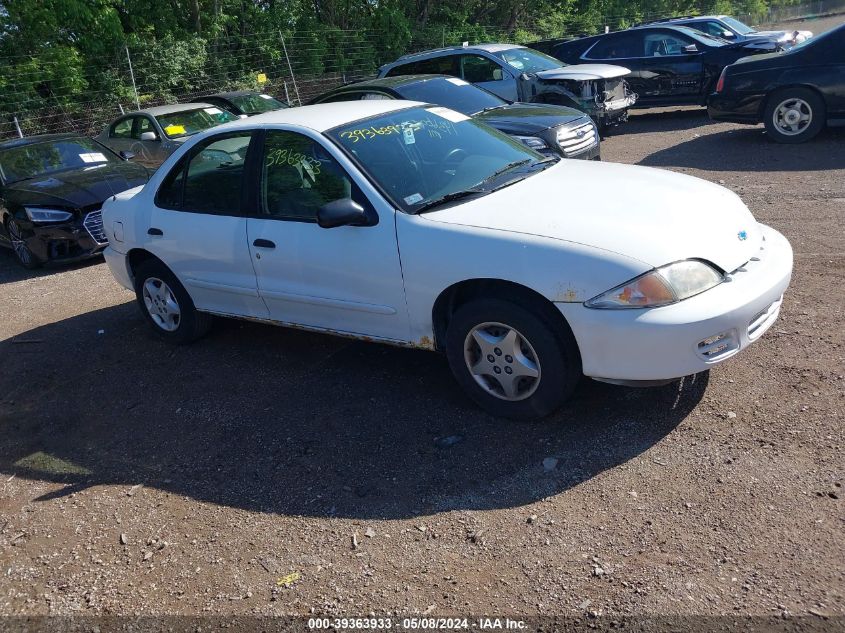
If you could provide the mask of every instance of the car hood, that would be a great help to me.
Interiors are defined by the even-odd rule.
[[[757,37],[764,37],[780,41],[783,40],[791,39],[795,36],[799,36],[803,39],[809,39],[813,35],[811,31],[804,31],[795,30],[791,31],[755,31],[748,34],[748,36]]]
[[[585,117],[584,113],[569,107],[551,105],[520,103],[516,103],[495,108],[478,114],[472,117],[498,129],[512,133],[534,133],[562,125]]]
[[[421,216],[432,221],[541,236],[577,243],[618,253],[656,267],[680,260],[696,258],[708,261],[728,272],[735,270],[757,253],[762,243],[762,234],[758,224],[740,198],[730,190],[697,178],[653,168],[609,163],[564,160],[544,171],[492,194]],[[608,189],[618,193],[608,195]]]
[[[146,182],[150,176],[148,170],[140,165],[128,162],[97,165],[59,172],[34,179],[11,184],[6,191],[7,197],[15,203],[23,205],[39,205],[81,208],[102,204],[108,197]]]
[[[547,80],[579,80],[584,81],[602,79],[610,79],[628,75],[631,71],[625,67],[607,64],[577,64],[549,70],[542,71],[535,73],[539,78]]]

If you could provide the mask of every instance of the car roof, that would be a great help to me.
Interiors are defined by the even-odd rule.
[[[411,74],[409,75],[398,75],[380,78],[371,78],[345,84],[328,92],[335,93],[369,87],[376,88],[394,88],[436,79],[456,79],[450,75],[434,74]]]
[[[205,107],[216,107],[211,104],[200,102],[191,102],[193,103],[173,104],[151,107],[131,112],[127,112],[126,115],[142,114],[146,113],[155,116],[195,110]]]
[[[428,50],[409,54],[399,57],[396,61],[403,61],[437,53],[442,53],[458,51],[483,51],[493,53],[500,51],[526,47],[521,45],[501,43],[485,43],[465,47],[460,45]]]
[[[75,138],[88,138],[81,134],[67,133],[57,133],[55,134],[47,134],[37,135],[21,138],[12,139],[0,142],[0,150],[30,145],[44,142]]]
[[[262,124],[268,125],[281,124],[297,125],[319,132],[323,132],[342,125],[363,119],[426,104],[420,102],[401,100],[365,100],[361,101],[330,103],[311,105],[272,111],[227,123],[211,129],[216,131],[246,128],[250,129]]]
[[[201,102],[201,99],[212,97],[227,99],[233,97],[264,94],[254,90],[238,90],[234,91],[221,92],[212,94],[197,98],[197,102]]]

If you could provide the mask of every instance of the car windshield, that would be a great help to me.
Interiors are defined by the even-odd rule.
[[[535,50],[528,48],[513,48],[492,53],[503,60],[512,67],[521,72],[532,73],[560,68],[567,65],[559,60]]]
[[[438,104],[467,115],[475,114],[489,108],[496,108],[509,103],[493,94],[457,78],[447,77],[425,80],[394,88],[404,99]]]
[[[721,20],[738,33],[742,35],[746,35],[754,32],[754,29],[735,19],[731,17],[725,17]]]
[[[411,108],[369,118],[335,128],[327,132],[327,136],[348,153],[393,200],[400,208],[411,213],[422,212],[438,202],[469,195],[484,195],[497,187],[525,177],[549,159],[529,149],[521,143],[460,113],[438,106]]]
[[[226,122],[237,120],[236,116],[217,107],[207,107],[194,110],[188,110],[155,116],[157,121],[168,138],[178,138],[193,135]]]
[[[65,170],[97,166],[111,162],[121,162],[118,157],[91,139],[83,138],[70,138],[31,144],[0,150],[0,175],[6,184],[34,178]]]
[[[288,107],[287,105],[268,95],[256,93],[232,96],[229,99],[235,106],[245,114],[252,115],[280,109]]]
[[[690,27],[676,27],[690,37],[707,46],[712,47],[720,47],[732,43],[727,40],[719,37],[717,37]]]

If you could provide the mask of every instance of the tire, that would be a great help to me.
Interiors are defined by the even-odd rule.
[[[769,97],[764,114],[764,122],[766,130],[772,140],[780,143],[793,144],[805,142],[816,136],[825,126],[826,115],[824,101],[817,93],[805,88],[796,87],[777,91]]]
[[[559,332],[542,318],[542,310],[532,310],[529,303],[526,308],[501,299],[479,299],[463,305],[453,314],[446,333],[446,354],[453,374],[468,396],[490,414],[513,419],[538,419],[551,414],[570,396],[581,378],[581,364],[576,342],[570,332]]]
[[[17,223],[14,218],[9,218],[7,222],[6,229],[13,250],[20,265],[26,269],[33,270],[41,267],[43,264],[29,248],[25,242],[24,232]]]
[[[135,276],[136,299],[143,315],[159,336],[170,343],[179,344],[186,344],[196,340],[208,332],[212,323],[212,317],[207,314],[197,311],[188,293],[173,273],[160,260],[147,260],[138,267]]]

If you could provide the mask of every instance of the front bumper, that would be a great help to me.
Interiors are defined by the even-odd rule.
[[[660,308],[611,310],[591,309],[579,303],[556,303],[570,325],[580,349],[584,374],[595,378],[616,381],[648,381],[673,379],[704,371],[733,356],[758,339],[775,321],[779,313],[783,294],[790,282],[793,258],[791,246],[784,236],[769,227],[761,225],[765,240],[756,261],[750,261],[729,275],[731,280],[701,294],[673,305]]]
[[[758,124],[761,120],[761,114],[764,95],[748,95],[740,96],[721,93],[712,93],[707,100],[708,115],[712,120],[746,124]]]
[[[116,251],[113,247],[109,246],[104,250],[103,254],[106,262],[113,276],[120,285],[129,290],[134,291],[134,282],[128,268],[126,254]]]
[[[69,263],[95,257],[101,254],[108,244],[102,229],[102,222],[99,210],[85,214],[82,218],[55,224],[32,224],[28,227],[22,227],[27,235],[26,245],[40,262]]]

